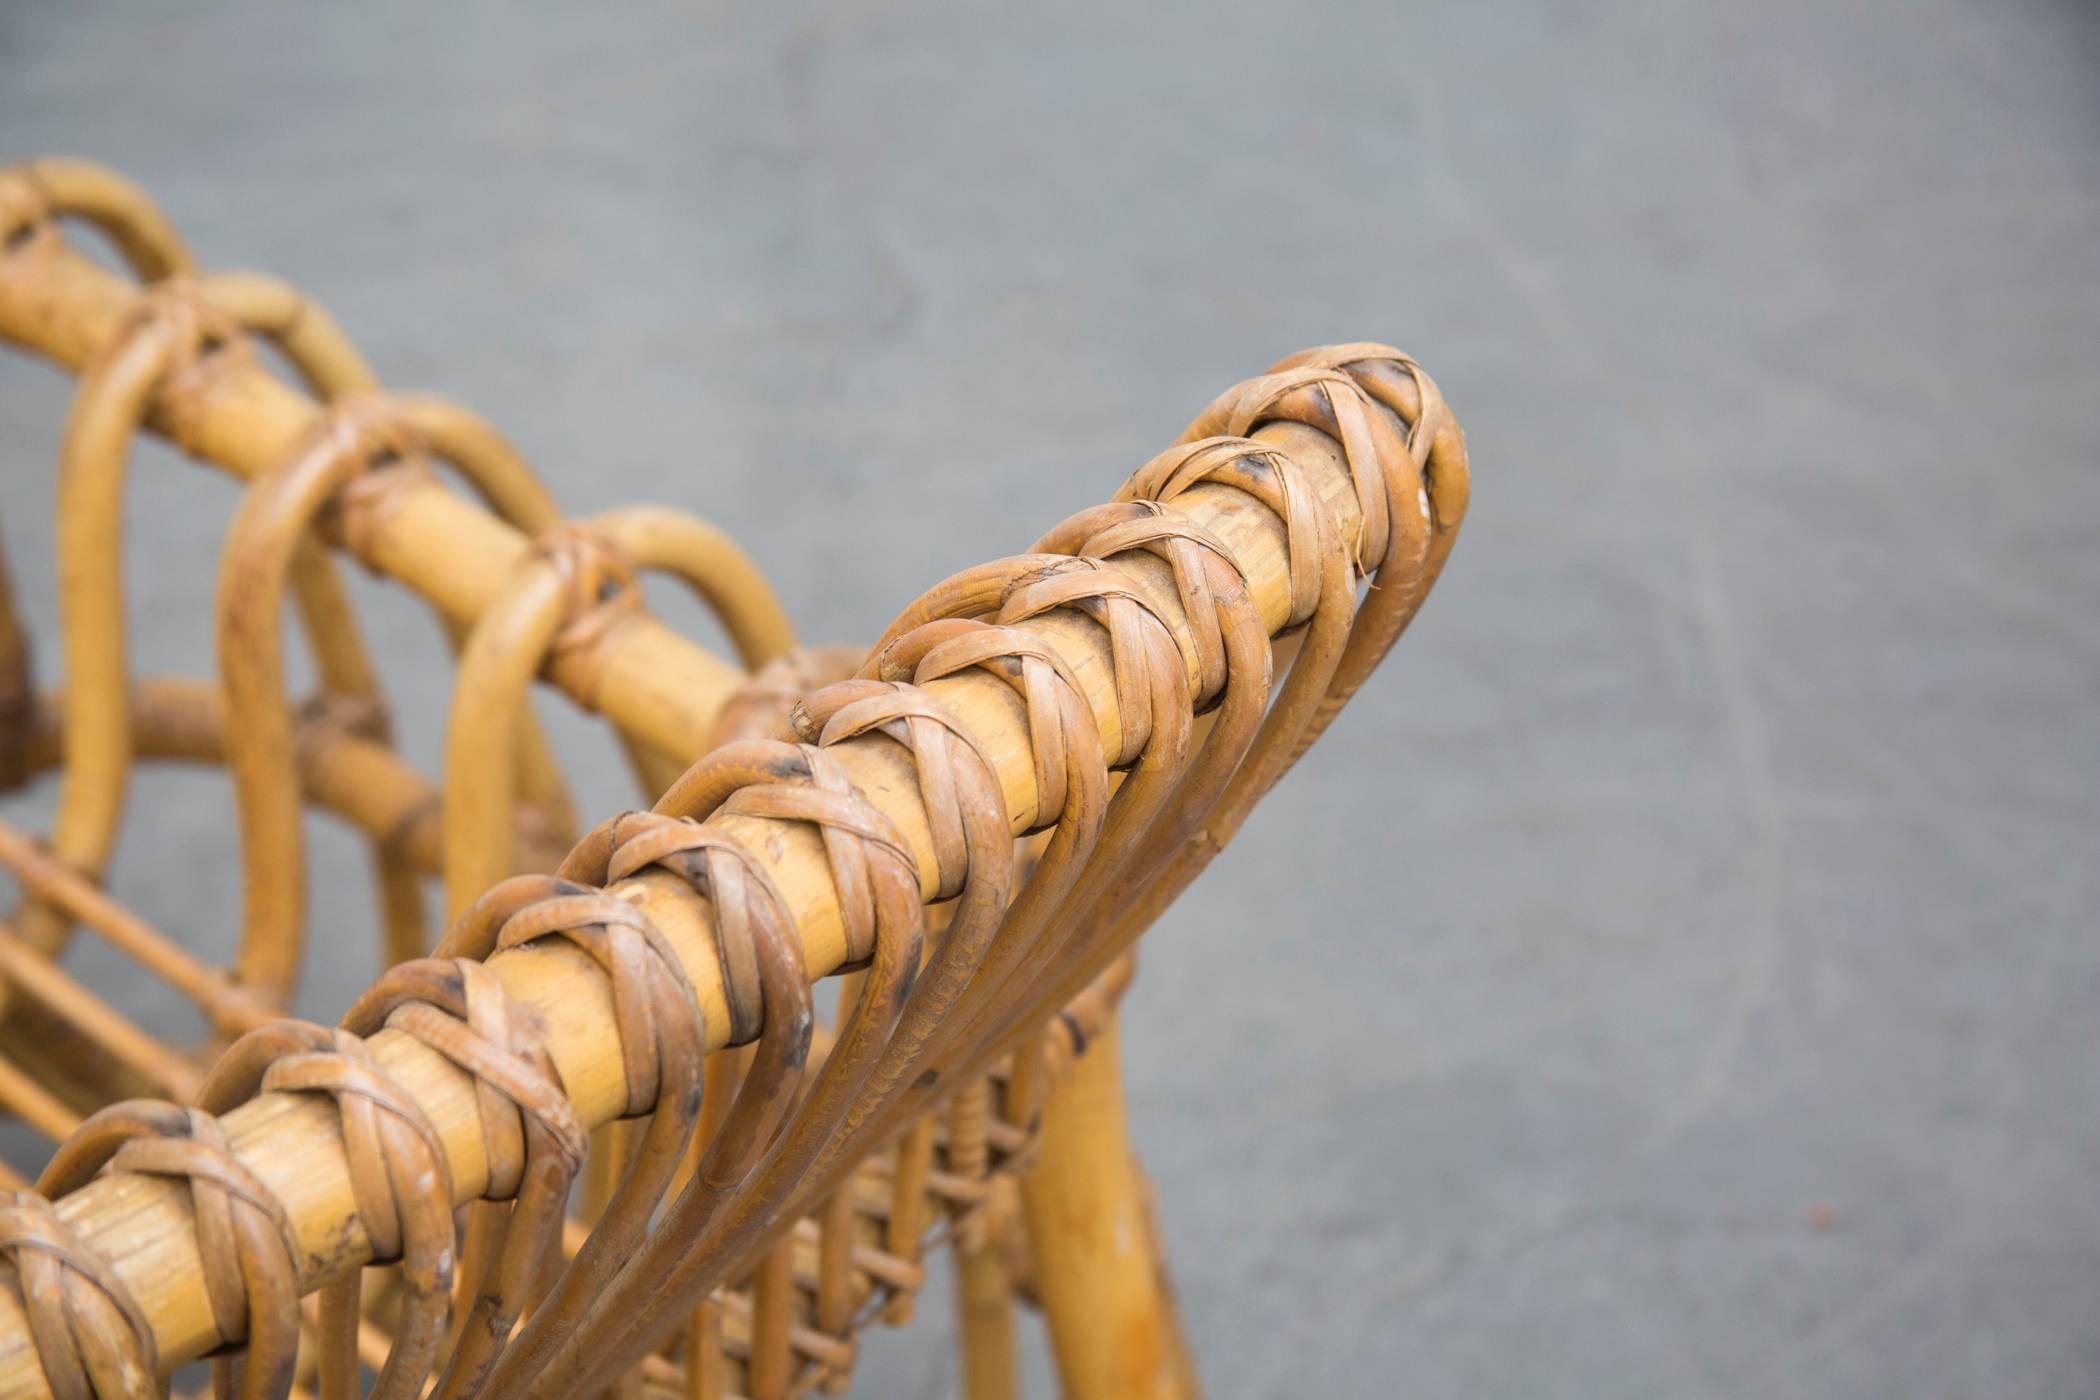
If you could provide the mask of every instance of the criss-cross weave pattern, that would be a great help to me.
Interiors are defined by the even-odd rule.
[[[0,839],[31,900],[0,948],[34,961],[79,919],[192,993],[229,1044],[193,1086],[194,1107],[127,1099],[71,1123],[72,1105],[136,1089],[114,1072],[52,1094],[34,1069],[0,1075],[0,1100],[70,1133],[39,1185],[0,1209],[19,1293],[0,1290],[0,1379],[62,1395],[145,1393],[187,1358],[215,1355],[218,1388],[239,1395],[374,1394],[571,1396],[621,1384],[703,1397],[780,1397],[848,1383],[862,1326],[909,1316],[930,1242],[958,1249],[967,1385],[978,1396],[1011,1386],[1003,1314],[1016,1296],[1044,1303],[1073,1393],[1113,1394],[1139,1374],[1186,1394],[1195,1383],[1155,1272],[1140,1355],[1099,1355],[1059,1207],[1074,1191],[1106,1191],[1141,1272],[1160,1266],[1119,1119],[1096,1104],[1134,943],[1348,700],[1414,615],[1446,556],[1467,502],[1464,439],[1429,378],[1398,350],[1358,344],[1305,352],[1224,394],[1115,496],[1044,533],[1031,551],[958,573],[909,606],[869,649],[801,651],[740,554],[699,521],[645,509],[565,523],[510,450],[460,409],[374,389],[360,361],[252,284],[189,276],[187,255],[130,187],[75,163],[40,163],[0,180],[0,334],[90,368],[77,413],[104,425],[76,451],[100,493],[94,626],[67,617],[67,689],[0,771],[62,771],[61,827],[50,844]],[[130,433],[179,423],[183,444],[249,478],[221,571],[218,685],[157,690],[126,675],[110,509]],[[226,762],[238,792],[247,903],[233,972],[205,967],[97,891],[135,759],[194,751]],[[343,810],[372,837],[389,969],[332,1029],[273,1019],[300,965],[303,801]],[[424,783],[387,748],[386,709],[331,567],[341,551],[425,594],[448,620],[461,659],[441,782]],[[562,776],[525,700],[536,677],[611,719],[649,803],[574,836]],[[733,685],[647,613],[639,577],[668,571],[717,607],[751,676]],[[10,974],[9,1023],[40,1015],[102,1044],[113,1013],[78,990]],[[141,276],[183,276],[136,292],[69,252],[52,227],[65,214],[109,227]],[[317,657],[318,701],[290,702],[277,632],[289,592]],[[249,333],[274,337],[327,406],[296,398],[244,349]],[[419,881],[442,877],[449,927],[426,952]]]

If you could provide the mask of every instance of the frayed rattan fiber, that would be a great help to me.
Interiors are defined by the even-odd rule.
[[[784,1397],[849,1385],[862,1328],[910,1318],[931,1246],[953,1245],[965,1393],[1014,1394],[1013,1306],[1042,1306],[1065,1391],[1084,1396],[1195,1394],[1145,1186],[1124,1136],[1116,1013],[1137,938],[1222,849],[1403,632],[1443,565],[1468,499],[1464,438],[1431,381],[1402,353],[1370,343],[1309,350],[1226,392],[1106,503],[928,591],[867,648],[801,648],[757,569],[718,529],[688,514],[641,506],[568,521],[517,452],[477,416],[432,396],[383,390],[332,319],[275,278],[200,273],[160,213],[126,181],[83,161],[40,161],[0,174],[0,334],[81,376],[59,452],[59,635],[36,657],[11,605],[0,608],[0,786],[56,777],[56,820],[42,837],[0,823],[0,857],[23,893],[0,927],[0,1104],[59,1142],[34,1189],[18,1179],[0,1207],[0,1396],[159,1394],[180,1365],[208,1357],[221,1394]],[[123,614],[123,496],[129,442],[155,432],[243,483],[220,558],[215,676],[132,675]],[[233,963],[214,967],[103,891],[136,767],[166,761],[223,764],[236,798],[243,914]],[[284,1019],[309,927],[301,814],[313,807],[349,822],[371,847],[380,976],[333,1029]],[[441,775],[427,780],[392,748],[387,701],[339,570],[345,557],[429,601],[459,658]],[[646,804],[579,831],[560,767],[528,704],[535,679],[611,722]],[[198,1007],[198,1042],[178,1048],[146,1033],[55,961],[76,928],[103,938]],[[713,609],[739,656],[720,660],[652,615],[643,589],[668,574]],[[292,696],[282,634],[288,612],[311,657],[315,693]],[[68,242],[65,223],[96,228],[131,272],[115,274]],[[423,904],[435,881],[446,913],[435,938]],[[33,659],[65,682],[39,695]]]

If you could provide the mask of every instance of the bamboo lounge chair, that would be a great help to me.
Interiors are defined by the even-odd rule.
[[[543,483],[487,422],[443,399],[382,389],[334,320],[274,277],[200,271],[162,214],[130,183],[88,162],[44,159],[0,173],[0,336],[79,375],[58,464],[56,689],[39,692],[0,569],[0,788],[55,782],[56,818],[41,836],[0,823],[0,856],[20,894],[0,923],[0,1105],[57,1143],[39,1178],[0,1182],[0,1396],[156,1395],[210,1357],[217,1388],[244,1396],[789,1396],[848,1387],[862,1327],[910,1318],[930,1248],[953,1247],[965,1393],[1013,1395],[1015,1302],[1043,1308],[1062,1386],[1074,1396],[1189,1395],[1197,1386],[1122,1113],[1116,1012],[1138,936],[1219,851],[1407,627],[1443,564],[1468,501],[1464,437],[1429,378],[1398,350],[1356,343],[1298,353],[1223,394],[1103,504],[925,593],[868,648],[803,649],[758,570],[716,526],[655,506],[565,520]],[[219,560],[213,677],[134,675],[126,642],[122,524],[129,443],[150,431],[242,483]],[[160,761],[221,763],[235,792],[240,860],[242,912],[234,958],[217,967],[102,890],[135,769]],[[377,978],[334,1028],[286,1019],[309,918],[301,814],[321,807],[367,838],[376,898]],[[389,708],[340,571],[345,556],[429,602],[458,658],[441,776],[426,779],[390,745]],[[537,679],[609,722],[648,805],[581,829],[527,692]],[[201,1032],[183,1045],[152,1036],[56,961],[70,936],[99,937],[197,1007]],[[717,614],[738,656],[718,658],[654,617],[641,588],[653,573],[694,591]],[[310,655],[314,693],[290,694],[285,617]],[[69,242],[83,226],[111,244],[127,276]],[[442,890],[443,927],[424,915],[429,884]]]

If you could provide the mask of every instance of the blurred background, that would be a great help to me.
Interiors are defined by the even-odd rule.
[[[2100,412],[2100,13],[2084,3],[1778,3],[1759,5],[778,6],[7,6],[0,10],[0,145],[106,160],[151,191],[207,265],[279,271],[333,310],[389,384],[441,391],[490,416],[576,513],[642,498],[693,508],[731,529],[774,579],[809,639],[869,639],[922,588],[1104,498],[1217,392],[1306,344],[1381,338],[1420,357],[1470,431],[1476,502],[1448,573],[1395,658],[1148,943],[1127,1014],[1132,1106],[1196,1347],[1217,1396],[2090,1396],[2100,1392],[2100,890]],[[133,615],[146,668],[206,671],[213,560],[235,498],[228,479],[142,446],[132,471]],[[139,789],[114,888],[202,948],[230,947],[238,897],[223,781],[177,774]],[[6,545],[55,676],[50,479],[70,381],[14,356],[0,370]],[[374,971],[363,860],[341,829],[316,823],[320,935],[302,1009],[332,1019]],[[448,674],[436,627],[396,589],[365,587],[410,752],[435,766]],[[939,1292],[912,1330],[870,1342],[863,1394],[940,1397],[955,1385]],[[547,702],[592,815],[630,801],[605,735]],[[6,814],[42,827],[49,788]],[[133,1009],[185,1025],[141,988]]]

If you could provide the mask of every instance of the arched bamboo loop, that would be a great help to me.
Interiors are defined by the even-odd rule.
[[[514,447],[485,420],[461,406],[429,393],[391,392],[384,397],[388,410],[414,435],[424,449],[416,465],[351,478],[330,506],[334,525],[347,539],[365,539],[368,548],[384,535],[386,517],[429,478],[419,469],[423,463],[448,466],[501,521],[534,535],[553,528],[562,517],[554,498]],[[537,717],[527,706],[516,727],[517,805],[515,823],[521,846],[538,854],[565,849],[576,838],[574,810],[562,773]],[[447,632],[456,653],[463,644],[467,626],[447,617]],[[419,931],[413,950],[404,956],[420,955],[423,945]]]
[[[35,240],[47,248],[57,244],[50,225],[61,216],[84,220],[110,239],[141,281],[150,283],[192,269],[192,258],[179,235],[151,199],[131,181],[93,162],[57,157],[33,161],[0,174],[0,239],[8,251],[23,251]]]
[[[349,393],[372,391],[378,387],[377,378],[332,315],[281,278],[258,272],[217,272],[196,277],[196,292],[250,333],[264,337],[282,353],[316,398],[327,402]]]
[[[604,512],[589,519],[591,528],[610,541],[638,573],[659,572],[678,578],[706,605],[722,624],[743,663],[754,672],[795,647],[794,629],[776,596],[748,556],[722,530],[698,516],[657,506],[628,506]]]
[[[492,425],[462,406],[432,394],[395,391],[388,394],[389,405],[425,445],[432,458],[453,468],[481,501],[502,520],[522,532],[535,536],[556,524],[561,516],[555,499],[519,453]],[[360,527],[345,522],[344,532],[377,536],[377,526]]]
[[[369,392],[377,382],[360,355],[326,311],[279,279],[256,273],[221,273],[196,278],[181,285],[231,318],[242,329],[271,341],[319,399],[334,400]],[[301,527],[279,572],[288,565],[302,624],[315,659],[321,690],[309,705],[357,716],[357,730],[383,746],[390,738],[386,704],[339,571],[312,532]],[[257,860],[249,859],[242,945],[244,971],[259,975],[280,999],[289,992],[298,949],[296,915],[300,905],[297,819],[280,812],[294,845],[288,864],[271,867],[272,878],[291,883],[290,898],[275,901],[296,921],[289,927],[271,923],[272,894],[283,894],[282,886],[258,885]],[[425,943],[420,893],[414,869],[398,842],[375,841],[373,855],[385,929],[383,946],[403,957],[420,953]],[[262,950],[280,929],[291,950],[290,960]],[[222,571],[230,566],[239,548],[237,529],[222,557]],[[276,604],[272,597],[268,625],[274,627]]]
[[[664,572],[681,580],[712,612],[723,625],[744,664],[756,671],[794,647],[794,632],[785,612],[753,563],[723,531],[697,516],[661,507],[618,507],[592,518],[591,526],[610,541],[638,572]],[[673,783],[684,765],[624,730],[619,735],[644,794],[653,799]]]
[[[519,782],[514,768],[529,684],[543,669],[560,661],[587,670],[596,642],[612,630],[615,617],[640,609],[631,566],[602,537],[579,525],[555,525],[474,627],[463,646],[446,735],[444,825],[446,837],[445,888],[448,911],[456,915],[491,884],[515,872],[510,817]]]
[[[197,382],[201,363],[226,361],[243,353],[232,323],[191,294],[146,292],[104,356],[84,374],[67,423],[61,454],[56,541],[61,583],[61,619],[66,677],[65,766],[51,840],[55,854],[93,879],[101,874],[114,848],[132,762],[121,537],[124,484],[130,443],[151,398],[167,381]],[[66,921],[47,906],[31,904],[18,916],[22,934],[39,952],[55,953],[67,933]]]
[[[411,458],[419,449],[406,428],[374,400],[355,395],[340,402],[311,446],[245,492],[222,551],[217,600],[220,676],[228,710],[244,719],[226,732],[227,760],[236,795],[246,889],[237,967],[243,980],[281,1004],[288,997],[300,966],[304,907],[304,860],[295,741],[296,716],[286,692],[280,623],[283,595],[298,552],[310,544],[315,520],[347,483],[362,473]],[[325,696],[341,696],[383,717],[383,703],[369,674],[325,675]],[[399,850],[381,845],[381,858],[411,879]]]

